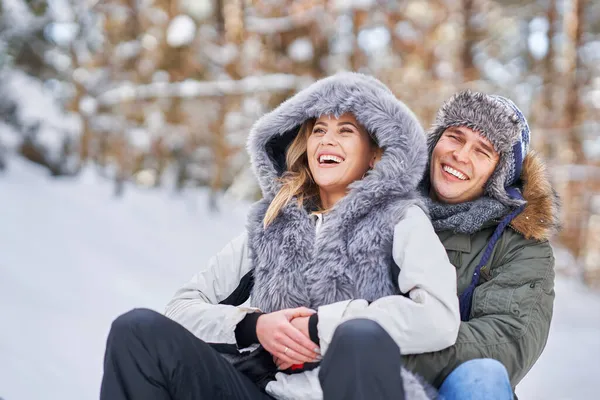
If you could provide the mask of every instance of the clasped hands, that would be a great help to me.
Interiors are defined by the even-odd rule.
[[[320,351],[319,347],[310,340],[309,329],[309,318],[316,311],[303,307],[291,309],[286,309],[262,315],[258,318],[256,328],[257,336],[260,343],[272,356],[275,363],[280,370],[285,370],[296,364],[301,364],[309,362],[316,362],[321,360]]]

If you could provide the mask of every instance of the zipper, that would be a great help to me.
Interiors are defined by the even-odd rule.
[[[516,232],[520,234],[525,237],[526,236],[523,232],[516,228],[515,228],[510,222],[508,226]],[[498,224],[502,221],[501,220],[495,219],[492,221]]]
[[[520,234],[525,237],[525,234],[521,231],[520,230],[515,228],[512,224],[508,224],[510,225],[508,226],[516,232]]]

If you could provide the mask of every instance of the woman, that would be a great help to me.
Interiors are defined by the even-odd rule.
[[[401,369],[401,355],[441,350],[453,344],[458,333],[459,319],[455,271],[421,207],[415,191],[426,162],[425,137],[415,116],[378,80],[360,74],[342,73],[314,83],[259,120],[251,131],[248,149],[264,196],[250,211],[246,233],[228,244],[192,281],[178,291],[165,312],[170,319],[148,310],[133,310],[114,321],[108,340],[101,399],[188,399],[217,398],[338,399],[426,399],[431,395],[413,375]]]

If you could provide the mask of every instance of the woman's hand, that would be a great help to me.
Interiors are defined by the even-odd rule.
[[[299,317],[295,318],[290,321],[292,325],[302,332],[306,337],[310,338],[309,327],[309,320],[310,316],[306,316],[308,317]]]
[[[274,355],[273,360],[278,369],[282,371],[289,369],[294,364],[281,361],[280,359],[275,356]]]
[[[261,315],[257,321],[257,336],[261,345],[270,353],[280,361],[280,365],[286,366],[287,364],[291,365],[317,361],[319,347],[314,343],[298,329],[292,325],[291,320],[300,317],[308,317],[316,311],[303,307],[299,308],[282,310],[275,312]]]
[[[296,317],[289,322],[307,337],[309,337],[309,331],[308,326],[310,317]],[[279,370],[287,370],[295,364],[290,363],[286,363],[279,359],[279,358],[274,355],[273,360]]]

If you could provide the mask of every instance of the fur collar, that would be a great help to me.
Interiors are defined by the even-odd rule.
[[[522,183],[522,194],[527,203],[523,211],[511,222],[510,226],[515,230],[523,235],[526,239],[544,240],[548,240],[559,230],[560,226],[559,216],[560,212],[560,205],[558,196],[552,187],[545,164],[535,152],[530,151],[524,161],[521,177]]]

